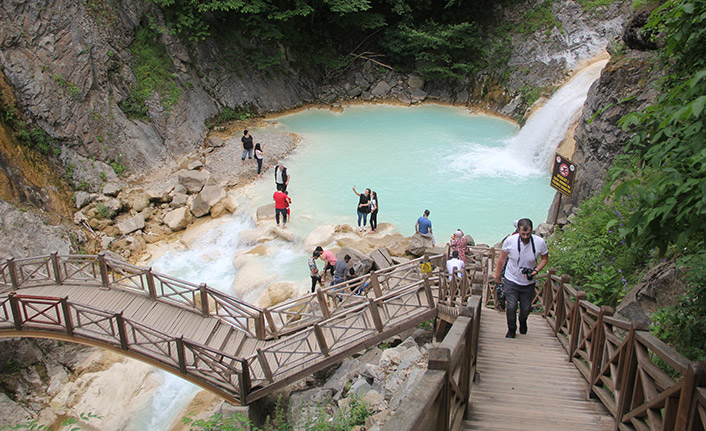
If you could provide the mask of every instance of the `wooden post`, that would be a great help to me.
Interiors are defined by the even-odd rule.
[[[314,332],[318,343],[320,348],[323,355],[327,357],[329,356],[329,351],[322,328],[321,328],[317,322],[314,326]]]
[[[331,315],[326,300],[325,295],[322,290],[318,287],[317,286],[316,293],[317,299],[324,319],[328,319]]]
[[[11,282],[14,290],[18,290],[20,285],[18,278],[16,264],[14,260],[14,257],[10,257],[12,258],[7,259],[8,270],[10,275]]]
[[[51,254],[51,256],[52,266],[54,274],[54,278],[57,285],[61,285],[62,284],[62,280],[60,266],[57,252],[55,252]]]
[[[379,333],[383,333],[383,324],[379,313],[378,304],[374,299],[368,298],[369,309],[371,314],[372,319],[376,328]]]
[[[267,307],[263,309],[263,313],[269,325],[270,329],[270,331],[275,339],[279,339],[279,335],[275,322],[269,309]]]
[[[256,338],[260,340],[264,340],[267,338],[266,336],[265,319],[263,311],[258,311],[258,314],[254,317],[255,323],[255,328]]]
[[[555,334],[559,333],[563,325],[566,318],[565,304],[566,298],[566,293],[564,290],[564,283],[569,281],[568,275],[562,275],[560,283],[557,292],[558,297],[556,302],[557,306],[556,314],[555,327]]]
[[[270,367],[265,355],[263,351],[259,348],[257,348],[257,356],[264,374],[269,382],[273,382],[274,380],[273,374]]]
[[[568,355],[570,362],[574,356],[578,343],[578,338],[581,332],[582,320],[579,302],[586,299],[586,292],[582,291],[578,291],[577,294],[574,307],[572,310],[571,325],[569,328],[569,344]]]
[[[432,347],[429,351],[428,369],[442,370],[445,372],[444,383],[439,395],[439,407],[436,430],[449,430],[450,414],[451,410],[450,401],[450,369],[449,371],[451,353],[448,348]]]
[[[185,355],[185,348],[183,339],[183,335],[179,335],[179,336],[175,338],[179,367],[180,372],[183,374],[187,374],[187,371]]]
[[[251,387],[251,380],[248,359],[241,359],[240,362],[242,371],[239,376],[240,401],[242,405],[247,405],[247,397],[250,391]]]
[[[10,302],[10,306],[12,311],[13,319],[16,330],[21,331],[22,329],[22,319],[21,312],[19,304],[19,300],[16,297],[16,292],[13,291],[8,293],[8,297]]]
[[[146,273],[148,289],[149,296],[151,300],[156,300],[157,297],[156,288],[154,277],[154,274],[152,273],[152,269],[151,267],[147,269]]]
[[[201,283],[199,286],[201,306],[201,311],[202,315],[208,317],[210,313],[209,310],[208,295],[208,291],[206,283]]]
[[[60,300],[65,321],[66,331],[69,336],[73,336],[73,330],[74,328],[69,306],[68,301],[68,297],[64,296]]]
[[[622,419],[625,414],[630,410],[630,405],[632,401],[638,365],[635,350],[635,330],[636,332],[635,322],[632,322],[631,327],[625,342],[625,348],[627,349],[624,353],[624,359],[621,364],[619,372],[620,377],[620,385],[619,387],[616,414],[616,430],[621,429]]]
[[[425,293],[426,293],[428,304],[430,308],[435,308],[434,296],[431,290],[431,286],[428,277],[424,277],[423,281]]]
[[[591,362],[589,384],[589,389],[592,393],[592,388],[596,383],[600,371],[602,367],[603,354],[605,346],[604,316],[612,316],[614,312],[612,308],[608,306],[602,306],[600,310],[599,315],[594,328],[591,346]]]
[[[681,393],[679,400],[674,428],[677,431],[688,430],[687,426],[691,422],[691,418],[696,413],[692,411],[695,407],[693,401],[695,397],[697,388],[706,386],[706,362],[691,362],[687,367],[682,383]]]
[[[122,315],[122,311],[114,314],[116,321],[118,329],[120,342],[122,350],[128,350],[128,344],[127,331],[124,319]]]
[[[99,266],[100,270],[102,285],[105,289],[110,287],[110,283],[107,265],[105,258],[105,253],[101,251],[98,255]]]
[[[382,296],[383,296],[381,288],[378,277],[375,271],[374,271],[369,274],[370,279],[370,283],[373,289],[375,297],[378,298]]]
[[[551,267],[548,271],[547,281],[546,279],[543,295],[544,315],[546,319],[549,315],[550,311],[550,307],[553,301],[554,296],[552,286],[553,281],[552,277],[556,274],[556,269]]]

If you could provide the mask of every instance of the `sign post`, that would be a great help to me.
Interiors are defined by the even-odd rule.
[[[551,178],[550,185],[561,193],[560,194],[555,216],[555,224],[558,218],[558,214],[561,203],[562,196],[571,197],[572,191],[573,183],[577,166],[570,161],[557,153],[555,157]]]

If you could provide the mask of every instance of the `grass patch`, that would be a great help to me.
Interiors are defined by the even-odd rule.
[[[136,79],[136,85],[130,89],[130,95],[118,104],[128,118],[150,120],[146,101],[151,97],[156,94],[165,110],[169,111],[170,107],[178,102],[183,92],[183,88],[178,84],[171,60],[164,45],[159,42],[159,34],[152,27],[144,27],[137,31],[134,41],[130,48],[132,56],[132,63],[131,68]]]

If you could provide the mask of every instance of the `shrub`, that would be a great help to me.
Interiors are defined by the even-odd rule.
[[[687,284],[687,290],[677,303],[661,309],[652,316],[655,325],[650,329],[656,336],[673,347],[690,360],[706,361],[706,251],[683,257],[678,262],[679,267],[688,271],[685,277]]]

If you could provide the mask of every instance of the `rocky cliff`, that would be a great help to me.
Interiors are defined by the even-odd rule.
[[[371,100],[379,99],[413,103],[427,99],[491,109],[519,119],[525,112],[528,89],[549,90],[582,60],[597,54],[613,36],[621,31],[627,5],[625,1],[586,11],[578,3],[566,0],[554,3],[555,25],[513,36],[513,50],[506,73],[509,78],[505,86],[497,71],[484,71],[466,81],[454,84],[428,82],[391,72],[382,73],[370,63],[359,62],[336,82],[321,82],[308,71],[295,70],[284,51],[282,63],[275,69],[262,70],[249,58],[235,58],[225,53],[224,41],[213,38],[187,46],[167,31],[161,11],[149,2],[130,0],[99,2],[13,0],[4,2],[0,8],[0,64],[16,93],[23,111],[43,129],[81,156],[126,166],[130,172],[140,173],[167,164],[197,148],[205,136],[205,121],[227,107],[248,109],[255,112],[279,111],[315,101],[326,102],[349,99]],[[147,115],[142,118],[127,115],[125,107],[138,84],[135,72],[136,62],[134,47],[136,34],[140,28],[152,28],[156,44],[163,47],[168,55],[176,97],[167,104],[155,93],[147,101]],[[521,23],[538,1],[533,0],[524,7],[500,11],[501,19]],[[257,53],[258,48],[238,39],[245,52]]]

